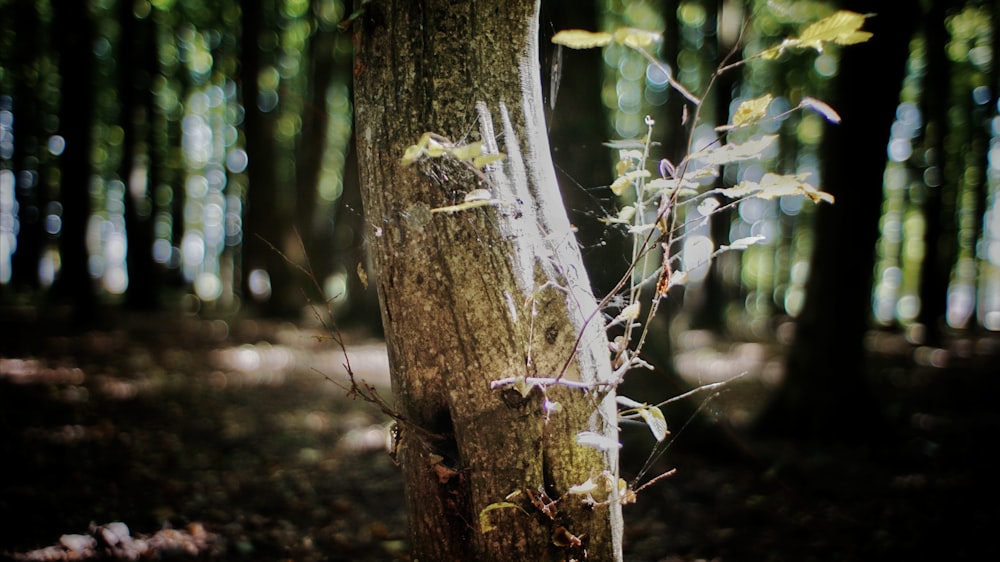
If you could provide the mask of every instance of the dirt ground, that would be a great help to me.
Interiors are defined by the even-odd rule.
[[[369,404],[344,396],[342,356],[320,333],[286,324],[153,316],[125,318],[113,328],[69,336],[24,314],[0,320],[0,560],[71,560],[103,552],[122,558],[270,560],[408,560],[402,481],[385,448],[388,420]],[[877,445],[804,443],[754,439],[739,430],[774,382],[775,352],[754,344],[699,346],[678,356],[678,365],[705,381],[737,369],[753,371],[706,413],[724,422],[683,433],[648,474],[678,468],[677,474],[642,491],[637,504],[626,507],[626,559],[640,561],[1000,560],[1000,543],[991,536],[998,525],[997,462],[991,459],[1000,424],[997,396],[999,368],[996,339],[966,340],[955,345],[979,359],[957,369],[956,350],[918,350],[897,339],[876,340],[881,388],[899,438]],[[349,348],[354,371],[389,395],[384,346],[358,338]],[[636,474],[649,448],[625,462],[626,476]]]

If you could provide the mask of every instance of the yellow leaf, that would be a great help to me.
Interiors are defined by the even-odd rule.
[[[752,197],[766,200],[770,200],[784,196],[806,196],[815,203],[834,203],[834,196],[828,193],[821,191],[816,187],[808,183],[804,174],[786,175],[768,173],[763,176],[759,182],[745,181],[731,188],[722,190],[722,194],[729,198]]]
[[[704,165],[722,165],[752,159],[759,158],[763,152],[772,146],[777,140],[777,135],[764,135],[741,144],[727,144],[716,148],[700,151],[692,154],[688,157],[693,160],[698,158]]]
[[[660,33],[634,28],[620,28],[614,31],[613,37],[615,42],[619,43],[631,48],[642,48],[647,47],[660,39]]]
[[[501,152],[499,153],[489,154],[485,154],[475,157],[473,161],[473,165],[477,168],[482,168],[488,165],[501,160],[505,159],[505,154]]]
[[[823,43],[829,42],[841,45],[849,45],[864,42],[873,37],[870,32],[859,31],[868,16],[849,11],[842,10],[808,26],[802,33],[798,40],[803,48],[814,48],[818,51],[822,51]]]
[[[562,45],[574,49],[586,49],[605,46],[611,43],[612,39],[612,34],[605,32],[592,32],[584,30],[575,29],[558,31],[552,38],[553,44]]]
[[[514,508],[523,511],[518,505],[510,502],[495,502],[487,506],[480,512],[479,516],[481,531],[484,534],[495,529],[496,527],[490,519],[489,513],[493,510]]]
[[[401,160],[402,166],[407,166],[411,165],[417,161],[423,153],[423,148],[418,145],[412,145],[407,147]]]
[[[478,141],[467,145],[455,147],[451,149],[451,155],[457,159],[462,161],[471,160],[479,156],[483,153],[483,143]]]
[[[478,199],[459,204],[435,208],[431,209],[430,213],[454,213],[479,207],[489,206],[498,202],[494,199]]]
[[[620,316],[621,318],[629,320],[633,320],[637,319],[640,313],[641,307],[641,303],[638,301],[636,301],[631,304],[621,311]]]
[[[627,187],[631,185],[636,179],[648,177],[652,174],[647,170],[635,170],[620,176],[613,182],[610,188],[615,195],[621,195]]]
[[[425,154],[432,158],[436,158],[441,156],[447,152],[447,148],[435,139],[428,138],[424,151]]]
[[[640,409],[638,413],[649,428],[658,442],[662,442],[669,433],[666,421],[662,412],[659,408],[655,406]]]
[[[463,201],[466,203],[470,203],[478,201],[488,201],[492,199],[492,195],[490,191],[486,189],[477,189],[470,192],[465,196]]]
[[[732,127],[740,127],[749,125],[758,121],[764,117],[773,98],[769,93],[765,95],[754,99],[744,101],[739,105],[733,117],[732,122]]]

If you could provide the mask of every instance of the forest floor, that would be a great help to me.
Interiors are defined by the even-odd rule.
[[[386,451],[387,419],[368,403],[346,397],[342,355],[323,333],[289,324],[152,316],[124,317],[112,328],[69,335],[23,311],[0,311],[0,552],[0,560],[74,560],[109,551],[119,559],[161,556],[173,559],[294,560],[408,560],[401,474]],[[813,560],[999,560],[1000,542],[991,537],[999,522],[997,461],[991,460],[1000,425],[1000,339],[959,339],[947,350],[922,349],[894,336],[871,335],[874,379],[897,437],[876,445],[849,438],[838,444],[754,438],[741,429],[780,379],[780,350],[763,344],[697,341],[681,350],[676,363],[688,376],[706,382],[748,371],[721,400],[704,411],[720,422],[682,433],[645,479],[675,467],[678,473],[643,490],[636,504],[626,506],[626,560],[808,561]],[[356,337],[348,348],[354,371],[389,397],[387,362],[381,343]],[[634,475],[649,452],[648,444],[625,463],[625,472]]]

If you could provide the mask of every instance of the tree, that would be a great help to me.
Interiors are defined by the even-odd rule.
[[[820,183],[836,198],[836,205],[819,207],[816,218],[816,234],[805,303],[797,321],[794,342],[788,355],[786,380],[774,400],[758,422],[760,430],[799,433],[815,437],[849,436],[853,441],[875,429],[879,421],[877,406],[867,386],[863,342],[871,312],[871,297],[875,245],[878,238],[887,143],[915,25],[914,10],[902,3],[844,2],[844,8],[863,13],[878,12],[878,16],[869,19],[873,40],[844,50],[831,102],[843,118],[843,123],[826,131],[821,146],[825,160]]]
[[[398,457],[405,475],[413,557],[422,560],[490,560],[621,559],[622,518],[616,482],[617,448],[583,446],[582,431],[598,442],[617,442],[615,399],[610,362],[607,341],[555,179],[544,124],[538,57],[537,0],[452,3],[444,0],[374,0],[353,23],[355,50],[356,135],[368,233],[392,368],[393,391],[399,411]],[[507,158],[482,168],[457,156],[459,148],[478,140],[490,155],[502,150]],[[605,481],[613,477],[600,505],[588,508],[569,488],[589,481]],[[437,212],[460,201],[489,189],[489,204],[453,212]],[[400,160],[410,145],[410,155],[450,153],[405,167]],[[559,378],[561,383],[545,387],[531,385],[525,376]],[[503,379],[520,381],[520,389],[491,389],[491,383]]]
[[[93,29],[86,3],[73,0],[61,0],[53,3],[53,22],[62,93],[59,114],[60,133],[65,140],[65,148],[60,158],[61,177],[60,186],[60,199],[63,209],[60,248],[61,269],[52,289],[53,297],[73,304],[73,321],[79,324],[90,321],[96,308],[94,289],[88,268],[88,251],[85,243],[87,227],[91,209],[89,185],[92,168],[90,163],[91,133],[94,111],[93,60],[92,53]]]
[[[149,113],[153,105],[150,70],[142,66],[149,61],[144,45],[155,44],[152,22],[148,16],[138,20],[130,3],[122,2],[117,9],[121,30],[117,73],[118,91],[122,112],[120,119],[123,131],[122,154],[118,175],[127,185],[124,201],[124,214],[128,244],[127,260],[129,283],[126,293],[126,305],[132,309],[147,310],[157,307],[159,278],[152,252],[154,229],[149,183],[153,177],[149,172],[148,159],[147,130],[150,125]]]
[[[261,311],[269,315],[282,316],[294,314],[299,306],[294,291],[288,264],[277,248],[288,254],[286,242],[292,238],[285,228],[292,218],[295,194],[279,189],[274,155],[276,126],[275,101],[263,99],[259,76],[270,64],[269,53],[263,52],[261,38],[264,33],[267,3],[259,2],[247,2],[242,5],[241,54],[240,78],[244,111],[244,130],[248,160],[246,174],[249,181],[244,215],[243,276],[243,296],[249,304],[255,298],[264,302],[259,303]],[[261,272],[265,272],[269,288],[261,287],[261,281],[253,281]],[[278,92],[269,92],[276,97]]]

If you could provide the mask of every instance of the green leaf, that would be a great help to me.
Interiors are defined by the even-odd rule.
[[[666,421],[662,412],[658,407],[654,406],[641,408],[638,412],[651,431],[658,442],[662,442],[669,433]]]
[[[574,49],[587,49],[597,47],[603,47],[611,43],[613,39],[612,34],[605,32],[594,32],[576,29],[558,31],[552,38],[553,44],[562,45]]]
[[[508,502],[493,502],[481,510],[479,517],[481,532],[485,534],[495,529],[496,527],[490,519],[489,512],[499,509],[508,509],[512,508],[524,511],[524,510],[514,503]]]

